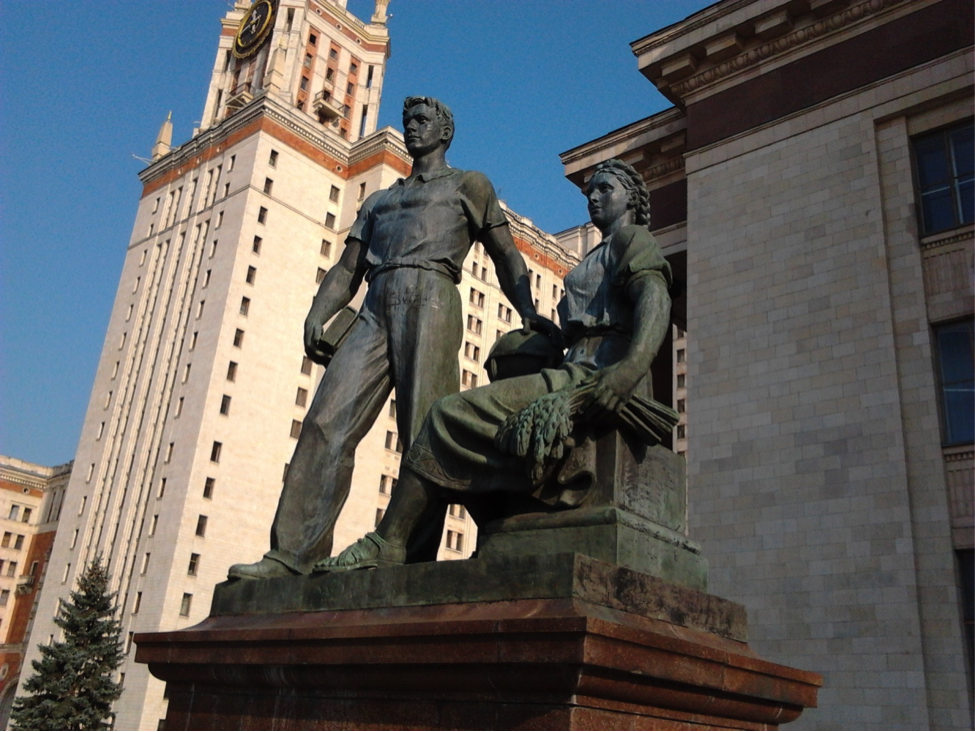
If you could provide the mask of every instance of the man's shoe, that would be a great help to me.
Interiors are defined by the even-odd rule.
[[[235,564],[228,570],[228,579],[247,579],[254,580],[295,575],[297,573],[284,564],[274,559],[264,557],[260,561],[249,564]]]
[[[369,532],[355,543],[337,555],[320,561],[313,567],[313,572],[332,572],[404,565],[407,550],[403,547],[391,544],[374,532]]]

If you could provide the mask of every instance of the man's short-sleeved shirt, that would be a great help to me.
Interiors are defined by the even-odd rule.
[[[441,272],[459,284],[464,261],[474,240],[484,231],[508,223],[490,181],[481,173],[444,167],[432,173],[418,175],[411,180],[400,179],[387,189],[371,194],[364,203],[348,236],[366,243],[368,247],[366,258],[367,281],[389,268],[414,267]]]

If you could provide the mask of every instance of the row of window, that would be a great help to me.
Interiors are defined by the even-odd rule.
[[[21,521],[24,523],[29,523],[32,515],[32,507],[26,507],[16,504],[12,504],[8,514],[8,520]]]

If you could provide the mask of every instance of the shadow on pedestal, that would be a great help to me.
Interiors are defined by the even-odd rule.
[[[167,729],[658,729],[724,728],[768,729],[796,718],[806,706],[815,706],[820,676],[759,660],[746,645],[746,613],[740,605],[636,571],[571,553],[494,557],[340,574],[223,583],[216,588],[211,617],[194,627],[182,631],[136,635],[137,659],[168,684]]]

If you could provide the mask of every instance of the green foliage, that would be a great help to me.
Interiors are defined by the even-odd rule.
[[[54,622],[64,631],[64,641],[40,646],[41,658],[32,662],[33,673],[22,688],[31,695],[16,698],[11,717],[12,729],[19,730],[110,730],[109,720],[113,705],[123,690],[113,679],[123,659],[120,622],[116,619],[115,593],[108,593],[108,569],[102,565],[101,557],[95,557],[79,580],[77,591],[71,593],[70,601],[62,603]]]

